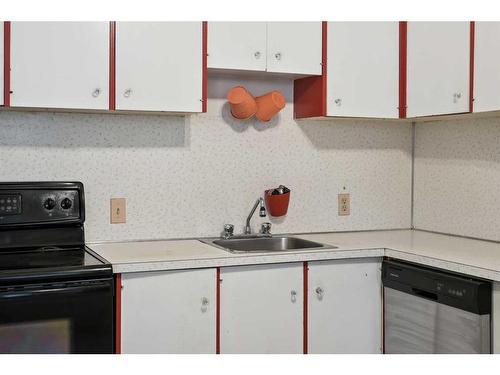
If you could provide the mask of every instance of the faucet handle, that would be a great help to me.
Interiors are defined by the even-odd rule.
[[[224,228],[223,233],[223,237],[228,238],[233,236],[234,230],[234,225],[230,224],[225,224],[223,228]]]
[[[271,234],[271,223],[267,222],[265,222],[261,224],[261,234]]]

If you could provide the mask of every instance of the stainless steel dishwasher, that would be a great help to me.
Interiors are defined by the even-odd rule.
[[[491,283],[486,281],[393,260],[384,260],[382,274],[384,289],[384,339],[385,353],[390,354],[402,353],[428,354],[435,353],[491,353],[490,329],[491,315]]]

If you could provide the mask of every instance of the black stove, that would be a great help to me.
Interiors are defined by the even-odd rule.
[[[84,229],[85,211],[84,188],[81,182],[22,182],[18,183],[0,183],[0,353],[113,353],[114,284],[111,265],[85,246]]]

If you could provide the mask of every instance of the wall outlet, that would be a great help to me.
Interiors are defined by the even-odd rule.
[[[110,220],[111,224],[126,223],[126,199],[124,198],[111,198],[110,203]]]
[[[349,216],[350,214],[350,194],[346,193],[342,193],[344,194],[338,194],[338,215],[341,216]]]

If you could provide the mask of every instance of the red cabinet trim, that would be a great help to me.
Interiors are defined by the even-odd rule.
[[[220,281],[221,283],[220,276],[220,267],[217,267],[216,270],[216,354],[220,354]]]
[[[109,110],[114,111],[116,108],[116,24],[115,20],[110,22],[109,37],[109,89]]]
[[[303,267],[303,295],[304,295],[303,299],[304,303],[303,308],[303,353],[308,355],[308,262],[304,262]]]
[[[407,21],[400,21],[399,24],[399,118],[406,118],[407,112]]]
[[[115,354],[121,354],[121,298],[122,278],[121,274],[117,274],[115,278]]]
[[[328,25],[326,21],[322,21],[322,75],[298,79],[294,81],[294,118],[302,118],[326,116],[327,100],[327,29]]]
[[[202,25],[202,112],[207,112],[207,70],[208,42],[208,22],[203,20]]]
[[[475,21],[471,21],[470,24],[470,58],[469,75],[470,73],[469,82],[469,112],[473,113],[474,91],[474,67],[475,59],[474,61],[475,45]]]
[[[11,33],[11,25],[10,21],[5,21],[4,24],[4,89],[4,101],[3,105],[6,107],[10,107],[10,75],[11,55],[10,51]]]

